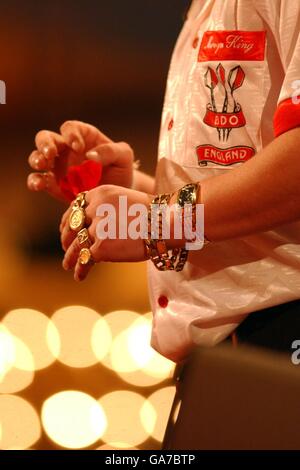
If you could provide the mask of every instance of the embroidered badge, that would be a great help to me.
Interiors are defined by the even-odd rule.
[[[203,120],[204,124],[215,129],[220,143],[220,147],[226,143],[235,130],[246,126],[246,118],[238,98],[239,94],[238,90],[243,86],[246,78],[246,61],[264,61],[266,45],[266,31],[230,31],[208,31],[203,34],[198,55],[198,62],[211,62],[206,66],[204,63],[204,85],[209,91],[209,99]],[[204,166],[210,162],[215,164],[228,166],[236,163],[245,162],[255,155],[255,149],[244,145],[222,148],[209,144],[197,146],[196,151],[199,165]],[[239,64],[233,66],[232,62]],[[211,63],[216,61],[215,65]]]
[[[247,161],[255,155],[255,151],[252,147],[244,146],[237,146],[224,149],[216,147],[212,145],[199,145],[196,149],[198,160],[199,166],[206,166],[208,162],[209,162],[225,166]]]
[[[243,61],[263,61],[265,57],[266,31],[240,31],[208,31],[204,33],[199,50],[198,59],[199,62],[212,61],[224,61],[228,60]]]
[[[227,141],[230,133],[233,128],[239,128],[245,126],[246,122],[241,106],[236,100],[234,94],[235,91],[242,86],[245,78],[245,74],[241,66],[236,66],[230,70],[227,79],[225,70],[221,63],[219,64],[216,71],[209,66],[205,74],[205,85],[210,91],[210,102],[207,106],[206,113],[204,119],[204,123],[212,127],[216,128],[218,132],[219,140]],[[224,98],[223,104],[221,110],[217,109],[216,102],[214,95],[215,89],[219,82],[223,90]]]

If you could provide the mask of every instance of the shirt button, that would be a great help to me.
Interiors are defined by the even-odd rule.
[[[172,128],[174,123],[173,117],[169,122],[168,127],[169,132]]]
[[[195,37],[193,41],[192,46],[195,50],[196,49],[198,45],[199,39],[198,37]]]
[[[160,295],[158,299],[158,303],[161,308],[166,308],[168,304],[168,298],[164,295]]]

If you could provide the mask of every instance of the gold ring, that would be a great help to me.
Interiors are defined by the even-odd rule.
[[[87,191],[82,192],[78,193],[76,197],[73,205],[76,205],[78,207],[85,208],[87,205],[86,197]]]
[[[94,262],[92,255],[89,249],[87,248],[82,248],[80,251],[78,260],[81,265],[86,265],[93,264]]]
[[[72,211],[69,217],[69,228],[73,231],[78,232],[84,228],[86,218],[84,209],[87,205],[87,203],[85,197],[87,192],[82,192],[77,195],[72,207]]]
[[[88,231],[86,228],[82,228],[77,234],[78,241],[80,246],[85,247],[90,247],[91,245],[91,240],[90,240]]]
[[[79,207],[73,207],[69,219],[69,226],[72,231],[78,232],[84,227],[86,218],[84,209]]]

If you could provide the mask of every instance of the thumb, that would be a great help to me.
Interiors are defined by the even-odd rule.
[[[114,165],[121,167],[127,167],[133,164],[134,157],[134,153],[131,147],[127,143],[123,142],[114,142],[102,144],[92,149],[86,153],[86,158],[100,163],[104,166]]]

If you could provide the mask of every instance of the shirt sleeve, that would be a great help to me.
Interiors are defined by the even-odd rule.
[[[274,117],[274,132],[276,137],[292,129],[300,126],[300,2],[292,0],[281,0],[279,14],[279,18],[276,18],[276,29],[275,34],[277,41],[279,52],[284,70],[285,76],[280,93],[277,108]]]

